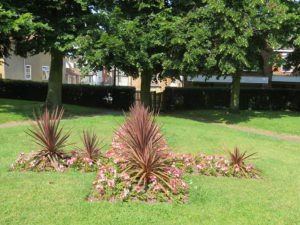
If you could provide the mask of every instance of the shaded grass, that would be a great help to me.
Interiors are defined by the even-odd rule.
[[[261,158],[253,163],[263,171],[264,180],[249,180],[243,179],[187,176],[186,181],[190,184],[189,201],[186,205],[167,204],[127,203],[111,203],[103,202],[93,203],[85,201],[91,187],[96,174],[83,174],[79,172],[61,173],[32,173],[8,172],[9,165],[17,158],[18,152],[36,149],[31,143],[30,138],[25,135],[23,131],[28,126],[23,126],[8,128],[0,128],[0,224],[299,224],[300,192],[300,171],[299,167],[300,155],[300,148],[299,144],[258,135],[190,120],[161,116],[159,120],[164,124],[163,133],[167,134],[167,142],[174,151],[195,153],[202,152],[208,154],[218,153],[222,151],[224,142],[231,148],[236,144],[243,149],[252,146]],[[105,141],[107,150],[113,136],[113,128],[118,128],[118,123],[124,120],[119,116],[102,116],[100,117],[84,118],[68,121],[68,128],[73,127],[71,141],[80,146],[78,136],[83,128],[94,128]],[[49,185],[49,181],[55,183]]]
[[[255,111],[243,110],[238,114],[230,114],[225,110],[189,110],[187,111],[181,111],[178,113],[188,116],[199,119],[207,120],[220,123],[229,124],[245,127],[255,128],[256,129],[263,130],[275,133],[284,134],[294,136],[300,136],[300,112],[282,111]]]
[[[14,122],[25,121],[33,118],[32,112],[34,111],[38,112],[42,107],[44,103],[42,102],[30,101],[24,100],[8,99],[0,98],[0,124],[11,122]],[[101,109],[79,106],[75,105],[63,104],[63,106],[65,110],[64,117],[66,118],[71,116],[80,115],[84,115],[97,114],[101,113]]]

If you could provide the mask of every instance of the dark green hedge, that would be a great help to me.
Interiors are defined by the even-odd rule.
[[[205,109],[224,108],[228,108],[230,103],[230,90],[225,88],[201,88],[197,87],[183,88],[179,88],[167,87],[164,93],[164,107],[166,110],[179,109]],[[293,110],[300,111],[300,90],[292,89],[241,89],[240,98],[240,109],[250,109],[248,108],[259,110],[281,110],[288,109]]]
[[[123,87],[101,86],[84,85],[74,84],[63,84],[62,91],[62,99],[63,103],[70,104],[95,107],[106,107],[111,108],[122,109],[126,110],[134,103],[135,93],[135,87]],[[0,98],[8,98],[29,100],[40,101],[44,101],[46,97],[47,93],[47,83],[43,82],[22,81],[14,80],[10,80],[0,79]]]

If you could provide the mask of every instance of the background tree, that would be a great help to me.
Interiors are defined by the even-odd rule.
[[[4,3],[0,3],[0,58],[9,57],[10,53],[14,51],[12,44],[15,38],[20,39],[21,37],[24,38],[31,36],[37,28],[46,30],[48,29],[47,25],[41,24],[43,23],[38,23],[32,22],[33,17],[30,13],[18,14],[14,8],[6,2],[2,2]]]
[[[78,38],[79,54],[83,56],[82,61],[83,65],[95,70],[100,70],[104,67],[109,70],[113,68],[117,68],[123,71],[126,75],[135,77],[133,78],[141,77],[141,100],[145,105],[149,105],[150,101],[150,85],[152,79],[163,79],[167,77],[178,78],[180,74],[180,70],[174,66],[173,59],[174,61],[176,53],[172,58],[173,45],[171,45],[172,35],[177,27],[177,23],[180,19],[180,15],[184,14],[185,10],[192,7],[192,1],[165,1],[161,0],[143,1],[138,0],[134,1],[114,1],[113,5],[105,11],[97,11],[102,18],[106,18],[101,29],[97,29]]]
[[[23,56],[31,55],[41,53],[50,53],[51,57],[50,74],[48,84],[48,91],[46,101],[46,105],[50,107],[61,105],[62,77],[63,60],[66,55],[72,53],[76,47],[72,44],[75,39],[83,30],[88,28],[94,21],[94,15],[92,11],[93,8],[90,1],[86,0],[35,0],[27,1],[9,0],[8,3],[15,8],[17,13],[21,14],[26,13],[30,13],[32,16],[32,22],[36,22],[44,24],[48,26],[49,30],[40,29],[38,28],[34,30],[34,34],[24,39],[23,37],[16,38],[16,53]]]
[[[189,12],[181,27],[184,27],[184,43],[181,47],[184,53],[182,62],[183,69],[187,74],[196,75],[202,74],[209,77],[215,73],[218,77],[232,75],[230,110],[233,112],[237,112],[239,108],[239,99],[241,72],[245,69],[250,69],[261,65],[261,50],[265,50],[268,43],[272,48],[278,44],[273,34],[280,29],[280,25],[285,19],[287,6],[276,0],[266,0],[262,1],[258,0],[248,1],[206,0],[204,5],[196,8]]]

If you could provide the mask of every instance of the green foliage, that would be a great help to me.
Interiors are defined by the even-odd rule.
[[[63,103],[70,104],[80,105],[85,106],[114,108],[128,110],[130,106],[134,103],[135,93],[135,87],[124,87],[102,86],[63,84],[62,87],[62,99]],[[10,98],[28,100],[42,101],[46,98],[47,92],[47,83],[43,82],[21,81],[12,80],[8,80],[2,79],[0,82],[0,97],[5,98]]]
[[[25,12],[21,14],[17,12],[17,10],[10,5],[6,3],[0,3],[0,19],[1,23],[0,30],[0,58],[8,57],[13,50],[11,40],[17,41],[15,40],[25,39],[33,35],[36,29],[43,31],[51,30],[47,25],[39,22],[32,22],[33,17],[31,13]]]

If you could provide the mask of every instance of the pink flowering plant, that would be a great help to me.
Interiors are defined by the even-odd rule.
[[[41,148],[37,151],[26,154],[20,153],[15,165],[11,165],[11,169],[14,170],[18,169],[25,170],[41,171],[46,170],[63,170],[64,166],[63,160],[67,157],[63,149],[67,146],[66,142],[70,135],[70,130],[63,134],[64,128],[64,124],[61,128],[60,123],[64,110],[57,108],[50,113],[46,107],[44,114],[39,113],[39,117],[34,114],[35,123],[32,123],[32,128],[27,130],[27,134],[33,138],[33,141]]]
[[[112,160],[120,174],[125,173],[129,176],[130,187],[126,187],[123,194],[138,199],[143,198],[149,201],[159,200],[160,201],[167,201],[173,199],[179,202],[184,200],[183,195],[184,197],[187,186],[181,179],[183,173],[177,168],[171,166],[172,159],[169,154],[168,147],[163,137],[160,132],[160,127],[156,124],[157,116],[147,108],[144,108],[140,103],[130,108],[130,112],[129,116],[125,115],[125,123],[116,132],[112,143],[112,147],[105,155]],[[131,193],[131,189],[134,191]]]
[[[191,173],[196,174],[210,176],[221,176],[245,178],[259,178],[259,170],[255,168],[251,162],[247,164],[243,159],[243,163],[239,160],[235,160],[235,158],[231,158],[227,159],[226,156],[220,156],[215,154],[213,155],[209,155],[199,154],[194,157],[192,155],[182,154],[178,155],[173,153],[172,159],[176,166],[182,169],[187,173]]]
[[[75,150],[71,152],[71,157],[66,160],[66,164],[71,168],[85,172],[94,172],[104,163],[106,163],[107,159],[106,157],[103,157],[101,148],[100,147],[101,141],[100,143],[99,139],[95,133],[91,131],[87,130],[83,130],[82,140],[84,148],[80,150]]]

